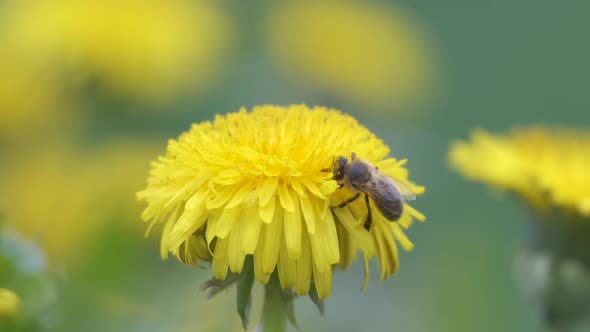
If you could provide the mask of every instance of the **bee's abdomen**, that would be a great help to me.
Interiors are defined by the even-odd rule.
[[[392,221],[396,221],[400,219],[403,213],[403,202],[400,200],[393,200],[385,202],[377,200],[374,201],[376,206],[386,219]]]

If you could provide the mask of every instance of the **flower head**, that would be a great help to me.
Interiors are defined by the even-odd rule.
[[[126,216],[121,220],[130,220],[130,216],[139,213],[137,204],[128,193],[142,183],[147,161],[154,153],[153,145],[137,141],[117,141],[99,148],[88,149],[83,152],[66,146],[48,144],[36,149],[28,149],[23,153],[14,153],[11,158],[0,166],[0,180],[3,184],[0,188],[0,209],[4,221],[25,235],[39,240],[40,245],[47,253],[52,263],[70,262],[80,258],[81,249],[112,217]],[[125,225],[130,229],[137,229],[134,223]],[[66,202],[67,208],[55,209]],[[29,208],[33,203],[36,208]]]
[[[305,81],[314,83],[315,87],[355,102],[374,105],[381,105],[393,102],[406,105],[417,101],[424,93],[430,82],[433,71],[427,39],[416,22],[402,11],[396,8],[358,2],[327,1],[315,2],[303,2],[281,3],[271,10],[267,24],[269,50],[277,62],[291,76],[298,76]]]
[[[48,68],[59,66],[75,81],[87,77],[97,77],[112,93],[135,97],[139,100],[158,101],[174,96],[180,91],[193,90],[194,86],[203,87],[210,85],[212,76],[231,43],[231,23],[217,4],[209,1],[118,1],[56,0],[50,1],[7,1],[3,5],[0,39],[3,48],[12,49]]]
[[[0,319],[10,318],[14,318],[19,313],[20,303],[20,298],[15,293],[8,289],[0,288]]]
[[[585,216],[590,216],[590,175],[587,170],[590,169],[590,157],[587,152],[590,147],[590,133],[571,130],[535,127],[526,129],[516,129],[508,135],[492,135],[482,130],[477,130],[473,134],[470,142],[455,142],[450,149],[450,159],[453,167],[470,179],[490,184],[499,188],[514,191],[522,195],[538,206],[554,205],[561,208],[574,210]]]
[[[0,139],[9,138],[26,138],[36,131],[45,130],[49,127],[57,127],[65,122],[62,113],[63,109],[70,108],[71,104],[61,99],[63,92],[59,87],[50,71],[41,70],[32,66],[19,55],[0,47],[0,96]]]
[[[358,248],[362,251],[366,260],[376,255],[383,279],[394,273],[398,266],[396,240],[407,250],[413,247],[403,232],[415,219],[424,220],[423,216],[407,204],[403,215],[398,222],[390,222],[379,213],[373,213],[373,227],[368,232],[363,226],[367,211],[364,200],[359,199],[342,208],[333,208],[353,195],[347,188],[339,188],[329,169],[335,156],[350,156],[353,151],[361,158],[377,166],[382,173],[405,182],[419,195],[425,189],[409,181],[404,161],[388,157],[389,149],[379,139],[350,116],[322,107],[309,108],[301,104],[286,107],[264,106],[216,117],[215,121],[196,124],[177,139],[169,142],[166,154],[153,163],[147,188],[138,193],[138,198],[148,204],[142,215],[143,220],[150,222],[150,227],[159,223],[163,224],[161,247],[164,258],[170,252],[188,264],[211,259],[214,278],[225,279],[230,271],[236,274],[242,273],[247,256],[252,256],[255,279],[265,285],[273,272],[277,270],[282,289],[294,288],[297,294],[307,294],[313,282],[320,299],[330,295],[333,265],[346,267],[352,262]]]

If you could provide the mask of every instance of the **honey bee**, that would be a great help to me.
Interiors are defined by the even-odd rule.
[[[346,157],[342,156],[334,158],[331,170],[334,180],[341,181],[340,188],[345,187],[355,194],[348,199],[333,208],[341,208],[356,200],[363,194],[368,211],[368,215],[364,224],[364,228],[369,231],[372,224],[372,213],[369,198],[371,198],[377,208],[385,218],[391,221],[395,221],[399,220],[403,213],[404,203],[415,199],[415,194],[409,186],[400,180],[393,178],[381,173],[375,166],[364,160],[357,158],[356,153],[352,153],[350,163]]]

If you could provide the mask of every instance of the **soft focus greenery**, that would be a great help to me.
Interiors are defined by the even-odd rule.
[[[34,2],[12,5],[13,0],[0,3],[0,286],[20,295],[21,314],[14,322],[0,321],[0,331],[242,331],[233,287],[210,300],[198,289],[211,272],[170,259],[162,262],[156,237],[142,238],[145,227],[139,217],[141,206],[135,202],[135,191],[143,189],[150,160],[163,153],[167,140],[188,129],[192,123],[212,119],[214,114],[236,111],[243,105],[307,103],[345,110],[384,140],[396,156],[408,158],[413,179],[426,186],[426,194],[415,202],[415,207],[429,217],[408,231],[416,249],[402,254],[400,272],[384,283],[374,275],[366,291],[361,293],[363,274],[362,258],[356,262],[349,273],[336,273],[323,318],[306,297],[295,301],[297,320],[301,331],[479,331],[480,332],[540,330],[533,312],[519,296],[510,271],[515,251],[520,247],[528,217],[517,201],[467,182],[449,170],[446,156],[449,141],[466,136],[474,126],[504,132],[515,125],[546,124],[582,128],[590,122],[588,93],[590,43],[587,42],[590,4],[524,0],[492,2],[450,1],[369,1],[355,6],[377,6],[383,17],[402,18],[420,31],[430,82],[414,86],[401,102],[365,102],[371,95],[366,90],[356,99],[350,83],[310,79],[282,67],[285,63],[271,50],[267,23],[277,4],[271,1],[165,2],[172,7],[164,10],[145,0],[146,15],[165,15],[159,22],[176,22],[182,26],[156,31],[150,20],[99,17],[105,24],[84,35],[84,28],[68,39],[67,30],[52,30],[51,40],[36,30],[38,18],[59,15],[50,9],[40,10]],[[255,286],[250,327],[255,325],[262,310],[263,289]],[[191,17],[213,22],[206,30],[190,24]],[[60,10],[69,20],[85,20],[82,14]],[[383,68],[384,72],[404,74],[408,69]],[[358,62],[372,61],[358,51]],[[44,24],[57,24],[59,19],[43,19]],[[96,34],[96,29],[122,32]],[[181,38],[177,34],[186,29],[192,32]],[[51,2],[44,2],[43,8],[52,8]],[[319,44],[329,47],[331,39]],[[388,30],[378,36],[387,39]]]

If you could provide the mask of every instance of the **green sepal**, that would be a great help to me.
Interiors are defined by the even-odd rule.
[[[237,281],[237,310],[242,322],[242,325],[245,331],[246,330],[249,322],[249,318],[251,306],[251,292],[253,287],[254,281],[254,276],[253,265],[251,256],[247,256],[241,276]]]
[[[240,276],[241,275],[237,274],[229,273],[225,279],[221,280],[214,277],[204,283],[200,287],[200,291],[209,291],[206,298],[210,299],[222,291],[225,290],[230,286],[239,280]]]
[[[323,316],[325,312],[325,305],[324,301],[320,299],[316,289],[315,284],[312,283],[310,290],[308,295],[310,299],[316,306],[321,316]]]

